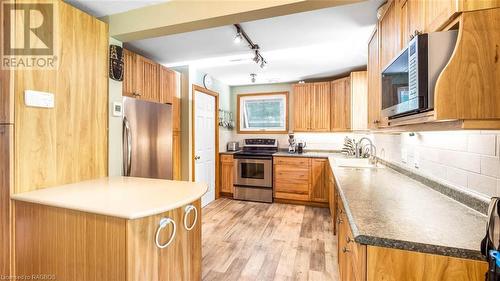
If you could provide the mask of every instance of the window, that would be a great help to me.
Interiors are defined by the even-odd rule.
[[[238,105],[238,133],[244,133],[268,132],[271,133],[288,133],[288,92],[277,92],[275,93],[254,94],[238,95],[237,99]]]

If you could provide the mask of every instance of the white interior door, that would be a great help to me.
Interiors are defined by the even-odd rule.
[[[194,113],[195,118],[194,122],[195,130],[194,134],[195,152],[195,181],[208,183],[209,187],[208,191],[202,198],[202,207],[215,200],[215,133],[215,129],[216,108],[215,104],[216,100],[214,96],[197,91],[195,91],[195,98],[194,102],[195,106]]]

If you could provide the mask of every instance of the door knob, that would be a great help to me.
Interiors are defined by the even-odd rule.
[[[201,157],[197,155],[193,158],[196,160],[199,160]]]

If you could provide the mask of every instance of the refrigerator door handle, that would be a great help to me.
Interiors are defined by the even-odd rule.
[[[132,155],[132,140],[130,126],[127,118],[124,115],[123,122],[123,131],[125,136],[123,139],[125,143],[125,139],[126,141],[126,161],[124,161],[124,166],[123,168],[124,172],[124,176],[130,176],[131,169]]]

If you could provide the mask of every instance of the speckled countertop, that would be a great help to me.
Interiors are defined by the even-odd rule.
[[[232,155],[242,150],[238,150],[236,151],[227,151],[219,152],[219,154],[230,155]]]
[[[389,168],[370,169],[339,167],[335,165],[335,157],[328,157],[332,168],[339,194],[345,207],[347,216],[356,242],[363,244],[436,254],[464,258],[482,260],[480,249],[480,243],[485,233],[486,216],[450,198],[427,186]]]
[[[276,153],[273,154],[274,157],[297,157],[318,158],[327,158],[331,156],[335,156],[340,154],[336,151],[309,151],[307,150],[300,154],[298,153],[290,153],[287,151],[280,151]]]

